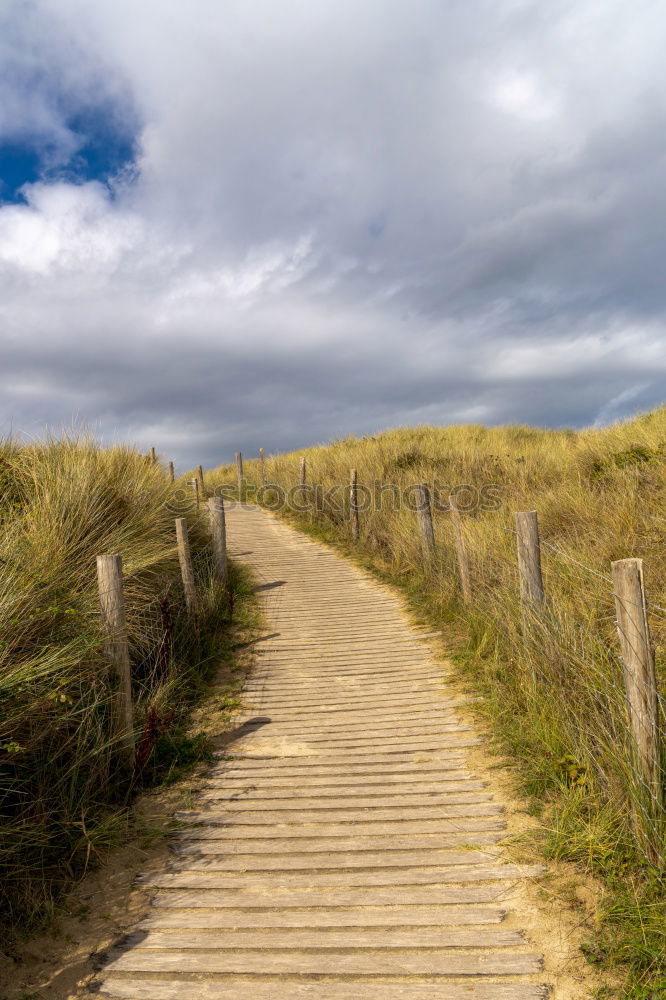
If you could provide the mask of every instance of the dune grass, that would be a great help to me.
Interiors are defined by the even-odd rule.
[[[518,765],[522,790],[542,820],[542,848],[549,857],[573,862],[603,879],[598,931],[585,947],[589,960],[608,966],[626,965],[628,980],[623,996],[644,1000],[666,996],[666,880],[662,869],[647,858],[646,843],[657,853],[666,853],[664,814],[654,809],[630,765],[631,749],[610,575],[610,561],[630,556],[643,557],[662,704],[666,686],[666,408],[605,429],[580,431],[471,426],[402,429],[267,458],[266,480],[277,488],[261,490],[260,464],[245,457],[246,493],[317,536],[342,548],[383,578],[402,587],[424,620],[444,629],[458,670],[484,698],[481,704],[500,746]],[[543,614],[527,621],[520,602],[513,513],[538,509],[547,607]],[[414,510],[404,501],[410,485],[429,482],[440,507],[434,510],[436,557],[430,564],[423,557]],[[471,564],[473,599],[469,606],[462,602],[447,497],[456,486],[457,504],[463,507],[464,538]],[[356,468],[361,486],[360,541],[351,543],[347,487],[350,469]],[[209,473],[210,481],[233,495],[235,467],[224,466]],[[306,459],[308,490],[297,489],[301,457]],[[631,819],[637,811],[643,813],[639,825]]]
[[[7,441],[0,445],[0,916],[1,924],[26,929],[47,918],[57,898],[101,851],[119,837],[130,798],[139,785],[164,779],[181,765],[208,753],[204,736],[188,738],[183,725],[187,707],[211,668],[228,613],[229,601],[212,580],[206,527],[188,512],[203,609],[201,628],[197,636],[184,615],[175,543],[171,485],[162,468],[128,447],[100,448],[90,439],[66,438],[28,445]],[[136,717],[137,767],[133,775],[124,771],[110,723],[112,681],[102,651],[95,555],[112,551],[122,554]]]

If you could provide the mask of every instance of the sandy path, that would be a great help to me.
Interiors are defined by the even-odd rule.
[[[270,628],[258,643],[258,664],[248,683],[236,738],[204,782],[193,811],[179,814],[187,824],[169,869],[144,880],[157,890],[151,912],[102,972],[101,994],[128,1000],[306,1000],[536,1000],[546,994],[541,955],[520,929],[536,925],[524,885],[542,870],[504,860],[500,845],[505,825],[496,779],[471,771],[468,760],[480,743],[472,728],[460,717],[455,696],[442,685],[442,667],[433,658],[427,642],[407,621],[397,598],[339,556],[255,508],[236,505],[227,512],[231,555],[254,567]]]

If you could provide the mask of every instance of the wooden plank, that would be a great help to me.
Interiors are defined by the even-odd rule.
[[[281,725],[267,723],[239,740],[242,745],[250,741],[260,748],[264,740],[271,741],[282,739],[298,742],[302,741],[315,748],[376,745],[382,746],[398,744],[409,745],[415,739],[422,741],[430,737],[447,736],[451,733],[470,732],[471,726],[455,722],[446,722],[431,724],[410,725],[406,724],[376,728],[370,716],[364,728],[347,730],[343,725],[334,728],[328,733],[317,729],[285,731]]]
[[[467,747],[478,745],[482,740],[470,737],[451,747],[441,747],[428,750],[417,748],[393,750],[389,753],[369,750],[362,753],[332,753],[297,757],[277,756],[268,752],[251,754],[247,748],[241,753],[233,753],[233,746],[226,753],[222,752],[218,755],[246,767],[248,761],[253,766],[260,766],[259,762],[269,763],[274,767],[282,767],[286,768],[310,764],[314,766],[345,766],[356,764],[371,765],[413,762],[436,761],[460,759]]]
[[[348,690],[363,694],[364,682],[375,687],[392,680],[406,688],[422,682],[425,689],[445,695],[447,691],[447,682],[441,671],[434,666],[431,661],[422,658],[417,662],[407,661],[402,654],[383,652],[365,656],[358,653],[352,656],[346,653],[341,659],[335,660],[321,650],[317,655],[306,649],[297,655],[292,653],[284,662],[280,662],[274,657],[259,656],[255,674],[248,681],[249,689],[257,687],[266,676],[275,681],[274,695],[282,689],[278,682],[289,686],[288,694],[296,697],[317,694],[315,686],[318,678],[328,689],[344,684]]]
[[[324,706],[329,702],[339,701],[343,697],[356,702],[361,694],[366,697],[371,696],[374,703],[383,695],[392,695],[418,693],[430,693],[437,696],[440,692],[440,687],[431,686],[419,679],[407,682],[394,681],[389,677],[380,679],[373,683],[361,682],[356,684],[341,681],[327,685],[294,685],[291,689],[272,678],[269,685],[265,681],[243,689],[243,697],[247,700],[264,698],[268,700],[272,686],[279,690],[280,698],[294,705],[301,699],[307,698],[318,702]],[[403,712],[397,712],[395,717],[407,720]],[[440,714],[454,714],[452,706],[447,713],[442,709]],[[370,711],[374,716],[376,705]]]
[[[241,810],[236,812],[204,811],[180,811],[175,814],[175,819],[186,822],[223,824],[231,828],[235,825],[264,824],[270,823],[297,824],[320,822],[352,823],[371,820],[375,822],[394,821],[401,819],[412,820],[442,820],[463,817],[494,816],[504,812],[504,806],[488,801],[483,803],[450,804],[432,807],[421,807],[416,815],[413,808],[393,807],[378,808],[371,810],[360,808],[350,809],[346,803],[344,807],[336,809],[319,809],[315,812],[299,810],[266,811]]]
[[[380,765],[364,764],[348,765],[343,769],[338,765],[325,763],[293,765],[285,767],[273,768],[268,765],[259,768],[256,764],[244,765],[239,761],[231,761],[222,766],[216,767],[215,771],[231,778],[258,778],[274,780],[290,781],[295,777],[307,777],[312,781],[321,778],[325,782],[340,776],[393,777],[434,773],[443,780],[448,774],[458,774],[467,773],[462,768],[460,759],[453,758],[449,760],[428,760]]]
[[[336,797],[310,797],[246,799],[239,801],[230,800],[221,792],[209,791],[198,795],[199,802],[209,802],[224,801],[226,811],[301,810],[325,811],[337,808],[375,809],[402,807],[416,808],[420,806],[431,807],[438,805],[476,803],[488,801],[492,798],[489,793],[477,792],[466,792],[446,793],[442,791],[424,795],[391,794],[390,801],[381,796]]]
[[[286,723],[298,722],[306,718],[315,721],[333,721],[343,715],[350,719],[367,719],[370,710],[374,718],[395,718],[397,713],[409,712],[409,717],[416,721],[431,715],[435,717],[443,710],[458,708],[466,703],[455,701],[448,701],[438,698],[437,703],[427,700],[418,704],[382,705],[378,703],[371,708],[367,706],[358,706],[352,709],[348,706],[342,707],[338,702],[332,702],[321,705],[310,706],[306,709],[271,709],[270,716],[274,721],[280,720]],[[241,713],[250,717],[251,713],[248,708]]]
[[[344,666],[353,666],[357,660],[375,664],[381,669],[389,658],[394,664],[402,662],[406,673],[413,668],[420,670],[432,669],[433,664],[431,654],[421,646],[390,640],[379,642],[370,647],[351,641],[345,641],[340,638],[331,637],[327,640],[312,640],[306,644],[293,643],[287,646],[279,647],[264,645],[257,651],[259,668],[268,666],[296,667],[310,666],[324,660],[331,670]]]
[[[280,789],[309,789],[311,794],[320,789],[324,792],[330,790],[362,787],[371,792],[383,788],[392,791],[419,786],[432,785],[444,791],[450,791],[477,779],[469,772],[459,768],[443,772],[425,772],[420,782],[418,773],[378,774],[363,775],[353,774],[346,776],[343,770],[325,775],[300,775],[297,781],[294,776],[282,777],[270,775],[255,774],[249,775],[227,773],[220,769],[212,772],[210,778],[212,783],[236,790],[241,790],[246,787],[253,787],[273,791]],[[481,782],[483,788],[488,782]]]
[[[482,886],[468,885],[457,887],[391,885],[387,887],[373,886],[359,886],[309,887],[302,891],[280,887],[241,889],[234,880],[234,890],[163,891],[154,896],[153,905],[157,907],[216,910],[230,908],[244,910],[272,910],[280,913],[292,909],[324,908],[328,912],[339,907],[394,906],[420,906],[447,905],[452,906],[503,902],[511,890],[511,885]]]
[[[343,669],[338,666],[327,667],[314,663],[290,664],[284,669],[263,666],[251,687],[245,689],[250,697],[265,697],[276,708],[293,705],[295,711],[308,706],[317,711],[327,711],[329,705],[339,701],[359,701],[359,708],[350,711],[363,712],[370,706],[371,711],[381,711],[385,701],[393,702],[399,716],[405,717],[399,706],[399,695],[417,703],[425,698],[429,699],[433,710],[442,711],[451,710],[460,699],[455,697],[448,686],[441,680],[415,670],[412,675],[407,675],[404,667],[382,662],[375,664],[366,661],[352,662]],[[322,685],[316,684],[318,675]],[[317,677],[311,674],[316,669]]]
[[[202,854],[207,856],[221,854],[228,856],[255,854],[285,853],[293,850],[310,854],[314,853],[384,850],[391,852],[396,851],[454,847],[463,844],[478,846],[494,844],[505,836],[504,831],[469,831],[461,830],[447,833],[437,832],[429,834],[402,836],[393,833],[382,836],[350,837],[323,837],[318,833],[310,833],[309,837],[291,838],[285,836],[281,838],[249,839],[237,837],[224,839],[214,836],[215,828],[207,827],[204,831],[196,830],[188,831],[188,840],[176,845],[177,854]]]
[[[363,751],[373,755],[380,753],[401,752],[406,749],[427,751],[467,745],[465,739],[456,733],[420,737],[407,737],[403,740],[385,738],[380,741],[368,742],[353,739],[336,741],[329,743],[311,744],[303,740],[290,740],[286,737],[282,739],[276,736],[272,741],[265,740],[255,745],[248,739],[234,740],[234,747],[245,753],[259,754],[269,752],[278,752],[284,757],[321,756],[330,757],[329,752],[339,755],[342,750],[353,754]]]
[[[247,826],[232,824],[225,826],[205,825],[185,828],[176,835],[185,842],[199,839],[206,840],[221,840],[235,844],[243,842],[251,850],[256,840],[285,839],[322,842],[327,839],[331,841],[360,840],[365,844],[375,842],[378,846],[386,837],[396,841],[402,836],[454,836],[489,831],[504,832],[506,825],[501,818],[485,818],[477,819],[463,818],[458,820],[414,821],[403,820],[399,822],[384,823],[359,822],[348,824],[331,824],[311,823],[283,825],[279,824]]]
[[[303,668],[284,670],[270,669],[267,675],[265,666],[243,687],[246,693],[262,692],[267,690],[267,680],[274,685],[278,682],[280,691],[287,695],[320,694],[324,692],[331,692],[341,688],[357,694],[387,688],[391,685],[398,690],[409,689],[422,685],[429,690],[441,691],[443,687],[441,675],[441,671],[435,672],[424,669],[406,672],[404,666],[387,669],[387,663],[383,660],[373,670],[369,663],[363,672],[352,670],[344,671],[339,668],[324,671],[320,666],[317,670],[314,666],[310,670]]]
[[[142,950],[223,950],[278,949],[282,950],[315,949],[364,949],[491,948],[521,947],[525,942],[523,934],[518,930],[476,929],[446,929],[439,927],[422,927],[415,929],[382,926],[378,929],[345,929],[258,930],[246,928],[238,931],[228,930],[221,933],[213,929],[185,929],[177,931],[153,930],[132,934],[126,942],[126,946]]]
[[[388,684],[393,680],[403,683],[405,689],[421,683],[424,693],[433,697],[439,707],[450,707],[457,699],[443,679],[430,677],[424,665],[408,669],[403,660],[391,660],[382,656],[381,660],[358,658],[336,664],[310,658],[301,662],[292,661],[279,668],[274,664],[258,664],[254,687],[261,688],[261,692],[277,700],[284,690],[288,704],[298,699],[322,707],[334,700],[331,696],[322,704],[319,691],[315,686],[317,675],[329,690],[344,685],[344,690],[359,699],[374,701],[374,694],[382,692],[366,691],[365,686],[378,687]],[[292,684],[292,690],[281,687],[283,682]],[[355,674],[359,682],[356,686],[351,680]],[[381,697],[391,695],[390,690]],[[271,682],[267,688],[266,681]]]
[[[296,851],[284,854],[230,853],[223,848],[219,853],[214,850],[206,853],[206,857],[198,857],[194,854],[179,854],[173,868],[177,870],[220,872],[296,872],[306,870],[310,872],[331,871],[348,871],[352,869],[379,869],[399,867],[425,867],[487,864],[497,851],[484,851],[423,848],[409,851],[398,850],[342,852],[308,852]]]
[[[286,739],[305,742],[318,749],[320,745],[335,747],[341,743],[362,746],[369,744],[384,745],[397,742],[408,744],[415,738],[422,740],[439,735],[448,736],[453,733],[469,732],[472,728],[467,724],[462,723],[453,715],[441,720],[432,720],[376,723],[369,713],[363,725],[348,725],[341,719],[332,720],[329,724],[324,721],[318,726],[297,723],[284,727],[280,720],[271,720],[269,715],[264,718],[268,721],[249,723],[248,735],[240,737],[244,744],[251,739],[260,747],[263,740]]]
[[[538,866],[523,866],[508,864],[477,864],[468,866],[459,865],[443,868],[424,869],[417,867],[392,868],[388,870],[352,869],[335,872],[288,872],[284,873],[262,872],[247,873],[239,872],[212,872],[188,871],[151,874],[139,878],[142,884],[168,889],[192,888],[201,891],[208,889],[272,888],[329,888],[333,887],[419,885],[441,885],[452,882],[457,883],[498,880],[515,880],[540,874],[544,869]]]
[[[315,653],[305,649],[297,656],[290,652],[287,662],[278,662],[276,657],[258,656],[257,673],[248,679],[248,685],[253,686],[258,683],[262,675],[268,673],[289,684],[294,694],[299,693],[299,683],[314,685],[318,677],[327,687],[343,682],[353,685],[356,678],[365,678],[370,683],[376,683],[393,677],[396,681],[406,685],[420,681],[442,688],[446,683],[442,668],[427,658],[420,657],[418,662],[407,662],[402,654],[396,652],[377,655],[371,652],[367,656],[357,652],[351,660],[346,656],[339,660],[329,659],[323,652]],[[357,676],[353,670],[358,670]]]
[[[459,707],[427,692],[397,694],[393,693],[368,696],[341,693],[324,701],[316,696],[307,701],[289,699],[282,695],[272,701],[262,695],[250,697],[241,694],[242,703],[247,713],[251,711],[285,723],[297,723],[310,717],[315,721],[322,721],[330,717],[331,721],[336,721],[335,716],[344,713],[348,715],[356,714],[366,718],[371,717],[375,714],[393,717],[399,713],[403,718],[412,712],[419,713],[419,718],[413,721],[420,721],[421,714],[427,712],[438,715],[445,710],[457,712]]]
[[[450,984],[440,981],[431,983],[415,982],[388,982],[374,983],[364,979],[361,994],[358,982],[336,982],[328,980],[288,980],[234,979],[233,981],[196,979],[133,979],[116,975],[105,979],[100,988],[100,995],[124,1000],[359,1000],[360,994],[363,1000],[545,1000],[549,992],[548,987],[534,984],[502,983],[464,983]]]
[[[440,686],[434,687],[419,679],[405,683],[394,681],[391,675],[374,675],[366,674],[365,678],[375,678],[371,681],[361,678],[358,684],[342,680],[337,680],[326,685],[318,686],[314,683],[300,683],[291,689],[281,683],[280,677],[261,678],[259,683],[243,689],[243,698],[248,701],[276,696],[276,700],[282,699],[286,705],[292,705],[295,711],[301,700],[314,703],[320,711],[326,711],[329,704],[345,701],[366,699],[366,704],[349,711],[359,714],[388,712],[380,703],[381,699],[401,696],[427,695],[431,697],[431,710],[434,715],[455,713],[456,707],[454,703],[445,699]],[[400,706],[395,706],[394,718],[409,718]]]
[[[396,718],[396,713],[408,714],[414,725],[420,722],[427,723],[429,718],[439,719],[441,707],[430,699],[420,699],[416,702],[405,698],[399,703],[385,702],[378,698],[374,705],[370,703],[362,703],[356,699],[346,702],[337,698],[325,705],[306,705],[298,706],[286,703],[282,706],[264,704],[260,698],[252,699],[246,698],[241,694],[240,716],[244,721],[261,717],[277,723],[293,726],[306,722],[311,725],[322,724],[341,724],[348,718],[350,722],[391,721]],[[459,717],[460,706],[453,706],[453,717]]]
[[[325,704],[325,711],[331,711],[335,709],[372,711],[376,707],[385,708],[389,706],[407,711],[413,706],[418,707],[438,708],[448,703],[435,693],[419,691],[411,694],[391,694],[376,696],[351,693],[347,698],[340,697]],[[263,696],[244,699],[249,702],[260,703],[265,709],[280,710],[287,710],[294,714],[310,709],[322,709],[321,698],[315,695],[299,698],[287,698],[278,691],[274,697]]]
[[[343,796],[351,801],[358,797],[367,798],[377,796],[387,800],[387,804],[397,795],[432,795],[436,796],[479,791],[488,787],[488,781],[469,780],[440,782],[427,782],[411,781],[407,778],[393,782],[373,783],[354,783],[313,786],[309,784],[293,783],[285,787],[266,783],[260,779],[255,779],[238,782],[230,782],[221,777],[206,782],[200,787],[206,791],[214,792],[219,800],[245,801],[249,799],[297,799],[316,795],[325,807],[328,798],[337,798]]]
[[[504,953],[462,954],[447,950],[398,951],[388,950],[370,954],[362,952],[324,952],[317,954],[306,951],[276,951],[265,949],[246,952],[204,952],[154,951],[133,949],[112,960],[108,967],[110,971],[149,972],[181,972],[217,974],[278,974],[285,973],[327,975],[412,975],[445,976],[511,975],[532,974],[541,971],[543,962],[540,955],[521,953]]]
[[[308,627],[308,620],[304,618],[298,630],[291,633],[281,631],[279,640],[266,638],[257,652],[258,662],[285,668],[292,665],[303,666],[324,661],[329,667],[342,666],[365,660],[380,667],[386,662],[402,663],[406,672],[412,668],[433,670],[433,652],[428,643],[414,638],[407,639],[386,635],[367,641],[351,633],[348,628],[336,632],[318,633]]]
[[[198,911],[161,908],[154,911],[138,926],[142,929],[161,928],[182,929],[203,928],[209,930],[224,928],[236,929],[291,928],[419,927],[424,926],[440,927],[478,925],[500,923],[506,915],[506,910],[498,906],[479,905],[475,906],[397,906],[320,909],[286,909],[278,911],[260,911],[228,909]]]

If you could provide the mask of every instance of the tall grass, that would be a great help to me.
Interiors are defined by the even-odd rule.
[[[602,430],[545,430],[519,426],[494,428],[475,426],[402,429],[273,457],[266,461],[268,481],[287,491],[299,481],[300,458],[306,456],[309,483],[323,484],[304,512],[283,505],[281,512],[305,529],[341,546],[384,577],[403,587],[426,618],[443,625],[458,667],[485,696],[484,705],[498,741],[520,765],[523,788],[532,798],[532,810],[543,814],[546,851],[556,858],[572,860],[604,877],[606,886],[599,935],[587,952],[592,961],[629,961],[633,973],[626,996],[648,997],[666,994],[649,992],[666,977],[666,916],[663,873],[649,862],[645,848],[646,837],[657,852],[666,852],[664,815],[654,811],[631,765],[631,747],[610,577],[610,561],[631,556],[644,558],[661,696],[665,694],[666,592],[666,409]],[[387,490],[380,507],[377,484],[394,484],[402,491],[422,481],[437,484],[439,497],[445,501],[451,488],[469,483],[479,502],[464,514],[465,541],[472,565],[473,602],[468,607],[462,602],[450,518],[445,509],[435,511],[436,557],[431,565],[423,560],[415,513],[404,502],[393,506]],[[547,607],[544,614],[527,621],[520,603],[513,512],[538,509]],[[347,484],[351,467],[376,498],[361,516],[361,539],[351,544],[348,508],[342,510],[325,494],[334,484]],[[259,484],[259,463],[245,461],[249,498]],[[217,483],[234,483],[234,469],[223,466],[211,474]],[[270,504],[276,496],[267,491],[259,498]],[[636,827],[631,816],[642,810],[642,822]],[[461,490],[458,498],[465,505],[471,493]],[[499,495],[497,509],[485,501]]]
[[[113,838],[119,815],[141,776],[125,774],[110,733],[111,679],[102,652],[95,560],[98,553],[119,552],[123,557],[136,715],[139,767],[154,766],[154,747],[179,731],[183,706],[202,672],[207,655],[205,622],[201,638],[196,640],[182,615],[170,485],[162,469],[127,447],[100,448],[91,440],[68,438],[30,445],[7,441],[0,446],[0,919],[10,924],[29,923],[47,914],[58,894],[85,867],[92,853]],[[209,622],[220,619],[220,595],[209,583],[203,529],[194,522],[192,531]]]

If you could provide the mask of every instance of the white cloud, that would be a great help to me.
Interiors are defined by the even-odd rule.
[[[0,263],[9,264],[29,275],[43,276],[70,271],[83,276],[101,271],[109,272],[115,269],[126,254],[135,250],[141,241],[144,229],[143,221],[138,214],[118,209],[111,201],[107,189],[96,181],[80,185],[58,182],[49,184],[39,183],[25,185],[23,192],[27,203],[6,205],[0,208]]]
[[[525,74],[509,73],[504,79],[500,79],[495,85],[491,94],[491,100],[502,110],[534,122],[544,121],[553,118],[559,110],[558,102],[553,95],[549,95],[536,76],[531,74]]]

